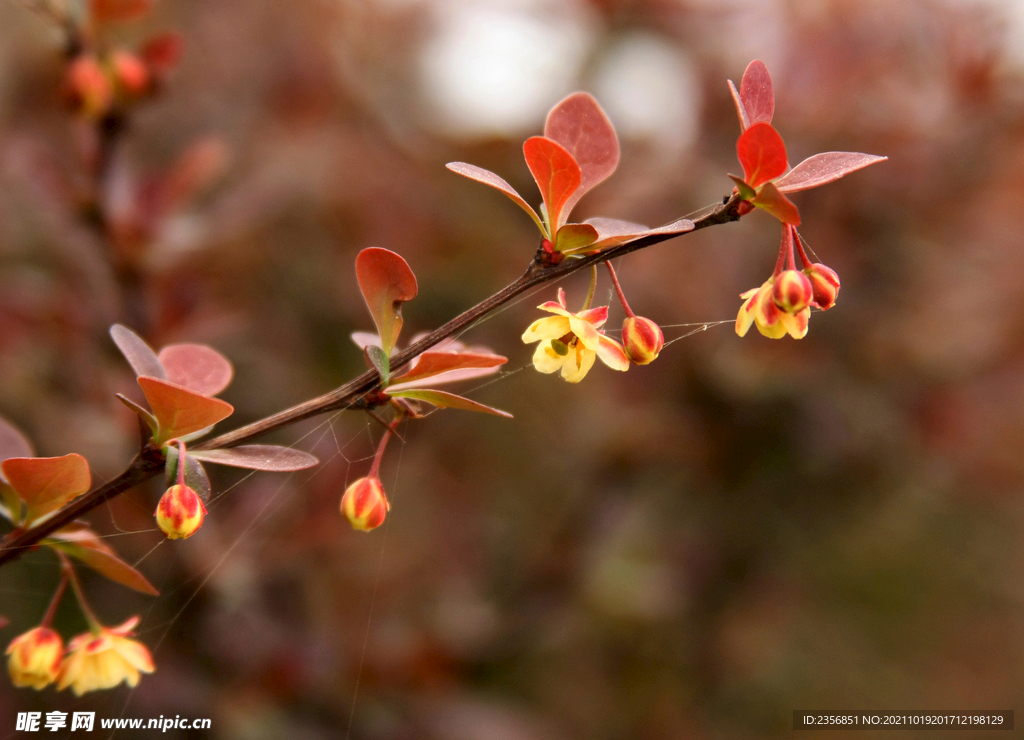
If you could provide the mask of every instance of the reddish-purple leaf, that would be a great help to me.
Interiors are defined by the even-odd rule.
[[[881,161],[886,161],[888,157],[852,152],[827,152],[810,156],[774,183],[782,193],[795,192],[812,188],[835,181],[850,173]]]
[[[608,249],[646,236],[657,234],[679,234],[691,231],[694,227],[693,222],[686,219],[681,219],[653,229],[643,225],[617,219],[597,218],[588,219],[585,223],[594,226],[598,232],[598,240],[586,250]]]
[[[453,408],[491,414],[507,418],[512,418],[511,414],[479,403],[460,396],[442,391],[422,389],[410,389],[394,392],[388,391],[388,394],[394,397],[406,398],[425,402],[440,408]]]
[[[91,0],[90,4],[92,17],[97,23],[116,22],[123,22],[138,19],[147,13],[151,5],[151,0]]]
[[[273,445],[247,445],[230,448],[189,452],[188,456],[204,462],[264,471],[290,472],[306,469],[316,465],[320,462],[316,457],[304,452],[285,447]]]
[[[557,104],[548,114],[543,136],[560,144],[573,156],[581,171],[581,184],[564,205],[566,216],[584,194],[611,175],[616,169],[620,156],[618,140],[614,127],[595,99],[588,93],[578,92],[570,95]]]
[[[31,521],[60,508],[66,503],[89,490],[91,479],[88,463],[81,455],[73,453],[61,457],[49,458],[9,458],[0,466],[7,481],[27,507],[26,521]]]
[[[61,551],[77,559],[113,581],[148,595],[156,596],[160,593],[140,572],[126,563],[87,526],[81,523],[75,523],[57,531],[49,538],[42,540],[44,544]]]
[[[747,117],[749,126],[760,122],[771,123],[775,107],[772,81],[766,66],[759,60],[755,60],[750,63],[745,71],[741,82],[740,95]]]
[[[428,378],[434,378],[431,384],[437,381],[437,376],[459,370],[474,369],[487,372],[478,372],[474,376],[486,375],[497,371],[497,367],[507,363],[507,358],[496,354],[459,351],[440,351],[434,350],[425,352],[417,357],[410,369],[404,374],[394,379],[393,390],[400,385],[408,387],[412,383],[421,381]]]
[[[4,419],[0,417],[0,463],[11,457],[31,457],[35,454],[30,443],[27,439],[18,429]]]
[[[581,183],[581,173],[579,165],[573,157],[561,144],[542,136],[535,136],[526,141],[523,148],[527,164],[540,190],[547,212],[551,238],[562,221],[562,212],[568,217],[568,210],[564,208]]]
[[[109,330],[112,339],[137,375],[166,379],[166,372],[157,355],[147,343],[131,330],[121,325],[115,324]]]
[[[225,389],[230,383],[233,377],[233,368],[230,362],[215,350],[205,345],[191,344],[168,345],[160,351],[158,357],[166,372],[166,380],[204,395],[213,396]]]
[[[541,220],[536,212],[514,188],[498,175],[490,171],[471,164],[460,162],[453,162],[446,165],[449,170],[463,176],[494,188],[504,193],[525,211],[528,213],[540,230],[544,232]]]
[[[593,244],[599,237],[597,229],[590,224],[567,224],[558,229],[554,245],[555,252],[568,252],[579,251]]]
[[[741,133],[749,127],[750,123],[744,106],[740,97],[740,94],[731,80],[727,80],[728,86],[736,108],[740,124]]]
[[[766,211],[784,223],[796,226],[800,225],[800,216],[797,208],[773,183],[769,182],[763,185],[757,196],[750,203]]]
[[[139,377],[138,382],[159,425],[159,431],[154,441],[158,445],[175,438],[179,438],[207,428],[229,416],[233,411],[233,407],[224,401],[206,396],[166,381],[149,377]]]
[[[737,150],[739,160],[744,170],[744,180],[753,188],[757,188],[763,183],[777,178],[785,172],[787,167],[787,156],[784,142],[776,130],[768,122],[753,123],[738,139]]]
[[[372,247],[362,250],[357,256],[355,263],[357,278],[362,294],[377,327],[383,349],[390,356],[397,341],[402,325],[401,304],[415,298],[418,288],[415,276],[406,261],[395,253],[385,249]]]

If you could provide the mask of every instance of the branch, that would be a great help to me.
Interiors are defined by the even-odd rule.
[[[444,340],[455,336],[512,299],[535,286],[559,279],[586,268],[691,232],[682,234],[653,234],[581,259],[569,259],[556,266],[546,266],[535,258],[525,273],[510,285],[446,323],[392,358],[391,370],[397,370],[418,355]],[[122,474],[73,501],[45,521],[27,530],[13,530],[0,543],[0,566],[15,559],[53,532],[114,497],[159,474],[166,462],[158,450],[147,446]],[[379,388],[380,378],[376,370],[369,370],[335,390],[194,446],[196,450],[213,449],[239,445],[270,432],[323,413],[352,408],[367,394]],[[740,220],[740,198],[736,194],[693,222],[695,231],[711,226]]]

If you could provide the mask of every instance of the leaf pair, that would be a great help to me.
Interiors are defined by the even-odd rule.
[[[400,256],[388,250],[374,247],[362,250],[357,256],[355,263],[358,284],[378,331],[376,336],[363,332],[354,333],[352,338],[364,351],[368,361],[378,372],[389,397],[423,401],[439,407],[461,408],[504,416],[509,414],[459,396],[424,387],[424,380],[433,385],[490,374],[507,361],[505,357],[486,351],[467,350],[458,342],[450,342],[447,349],[430,350],[414,358],[405,372],[396,377],[391,377],[390,358],[394,351],[403,323],[402,304],[414,298],[418,291],[416,279],[407,262]]]
[[[775,106],[772,80],[764,63],[756,59],[747,66],[738,92],[731,80],[728,84],[737,109],[742,133],[737,142],[737,152],[744,174],[742,178],[730,175],[743,199],[768,212],[784,223],[796,226],[800,224],[799,210],[784,194],[820,186],[839,179],[847,174],[887,159],[887,157],[851,152],[830,152],[813,155],[789,171],[785,142],[771,124]]]
[[[548,114],[543,135],[531,137],[524,144],[523,150],[527,165],[541,193],[543,204],[539,215],[516,190],[497,174],[471,164],[456,161],[447,165],[450,170],[501,191],[528,213],[556,253],[569,254],[597,251],[653,232],[646,227],[628,222],[614,222],[613,234],[603,233],[596,219],[580,223],[567,224],[570,212],[580,198],[615,172],[619,159],[619,143],[613,126],[595,99],[587,93],[577,92],[560,101]],[[674,233],[681,233],[693,227],[676,221]],[[613,219],[599,219],[607,226]]]

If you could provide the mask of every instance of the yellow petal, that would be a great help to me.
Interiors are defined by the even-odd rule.
[[[589,350],[596,351],[599,344],[599,334],[596,328],[590,323],[573,315],[569,320],[571,330],[577,336],[584,347]]]
[[[578,383],[584,378],[594,364],[597,356],[595,352],[584,347],[582,344],[578,343],[575,348],[571,349],[561,369],[561,375],[564,380],[571,383]]]
[[[780,323],[790,335],[795,339],[800,339],[807,335],[810,309],[807,306],[795,315],[786,313],[781,314]]]
[[[529,326],[522,336],[523,343],[531,343],[537,341],[554,339],[566,335],[570,330],[570,318],[559,316],[542,318],[535,321]]]
[[[536,349],[533,358],[533,363],[536,370],[542,373],[550,374],[559,370],[567,360],[568,355],[560,355],[552,348],[550,339],[541,342]]]
[[[607,366],[614,370],[626,372],[629,369],[630,361],[622,345],[616,341],[602,334],[599,338],[600,340],[597,351],[597,355],[602,361]]]

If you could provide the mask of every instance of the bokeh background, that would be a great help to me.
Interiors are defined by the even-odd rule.
[[[635,310],[664,324],[671,343],[656,363],[619,375],[599,366],[577,387],[533,372],[519,336],[554,285],[519,301],[463,337],[509,355],[508,372],[470,395],[514,413],[514,422],[449,410],[406,427],[382,465],[393,509],[384,529],[354,534],[336,511],[346,483],[365,473],[380,429],[356,413],[308,422],[273,437],[321,456],[320,469],[291,475],[215,475],[216,492],[203,532],[186,542],[163,543],[150,518],[160,487],[155,483],[92,513],[91,522],[163,592],[154,600],[85,574],[98,613],[110,625],[137,613],[159,669],[136,688],[82,696],[0,687],[0,737],[11,737],[17,710],[87,710],[104,717],[210,716],[214,728],[195,737],[502,740],[788,737],[794,709],[1022,709],[1024,678],[1024,254],[1024,4],[1007,2],[795,0],[322,0],[223,2],[162,0],[149,18],[114,32],[127,47],[166,28],[183,34],[185,56],[159,97],[134,111],[103,196],[130,229],[134,194],[179,166],[204,185],[116,256],[83,217],[73,195],[88,169],[81,156],[84,131],[62,105],[60,36],[36,15],[8,0],[0,4],[0,414],[24,429],[43,455],[85,453],[98,481],[120,472],[137,442],[134,420],[112,397],[135,386],[106,333],[111,322],[129,322],[157,347],[176,341],[209,342],[234,360],[237,379],[225,394],[240,424],[326,391],[363,369],[349,332],[371,328],[351,267],[357,250],[374,244],[401,252],[419,276],[421,296],[405,307],[406,335],[433,327],[518,277],[537,247],[533,224],[501,194],[448,173],[443,163],[458,159],[490,168],[538,201],[520,150],[553,103],[576,88],[594,92],[616,125],[624,148],[618,173],[583,200],[576,212],[661,224],[717,201],[730,191],[738,127],[727,87],[754,57],[766,61],[777,86],[776,120],[794,162],[821,150],[885,153],[891,161],[798,196],[807,242],[844,282],[836,309],[813,315],[806,340],[738,338],[731,327],[743,291],[761,284],[773,268],[779,228],[764,213],[672,241],[622,259],[619,273]],[[0,571],[0,611],[12,620],[1,641],[37,624],[58,577],[48,553],[35,553]],[[69,599],[57,619],[66,638],[85,628]],[[565,281],[571,303],[583,300],[585,279]]]

